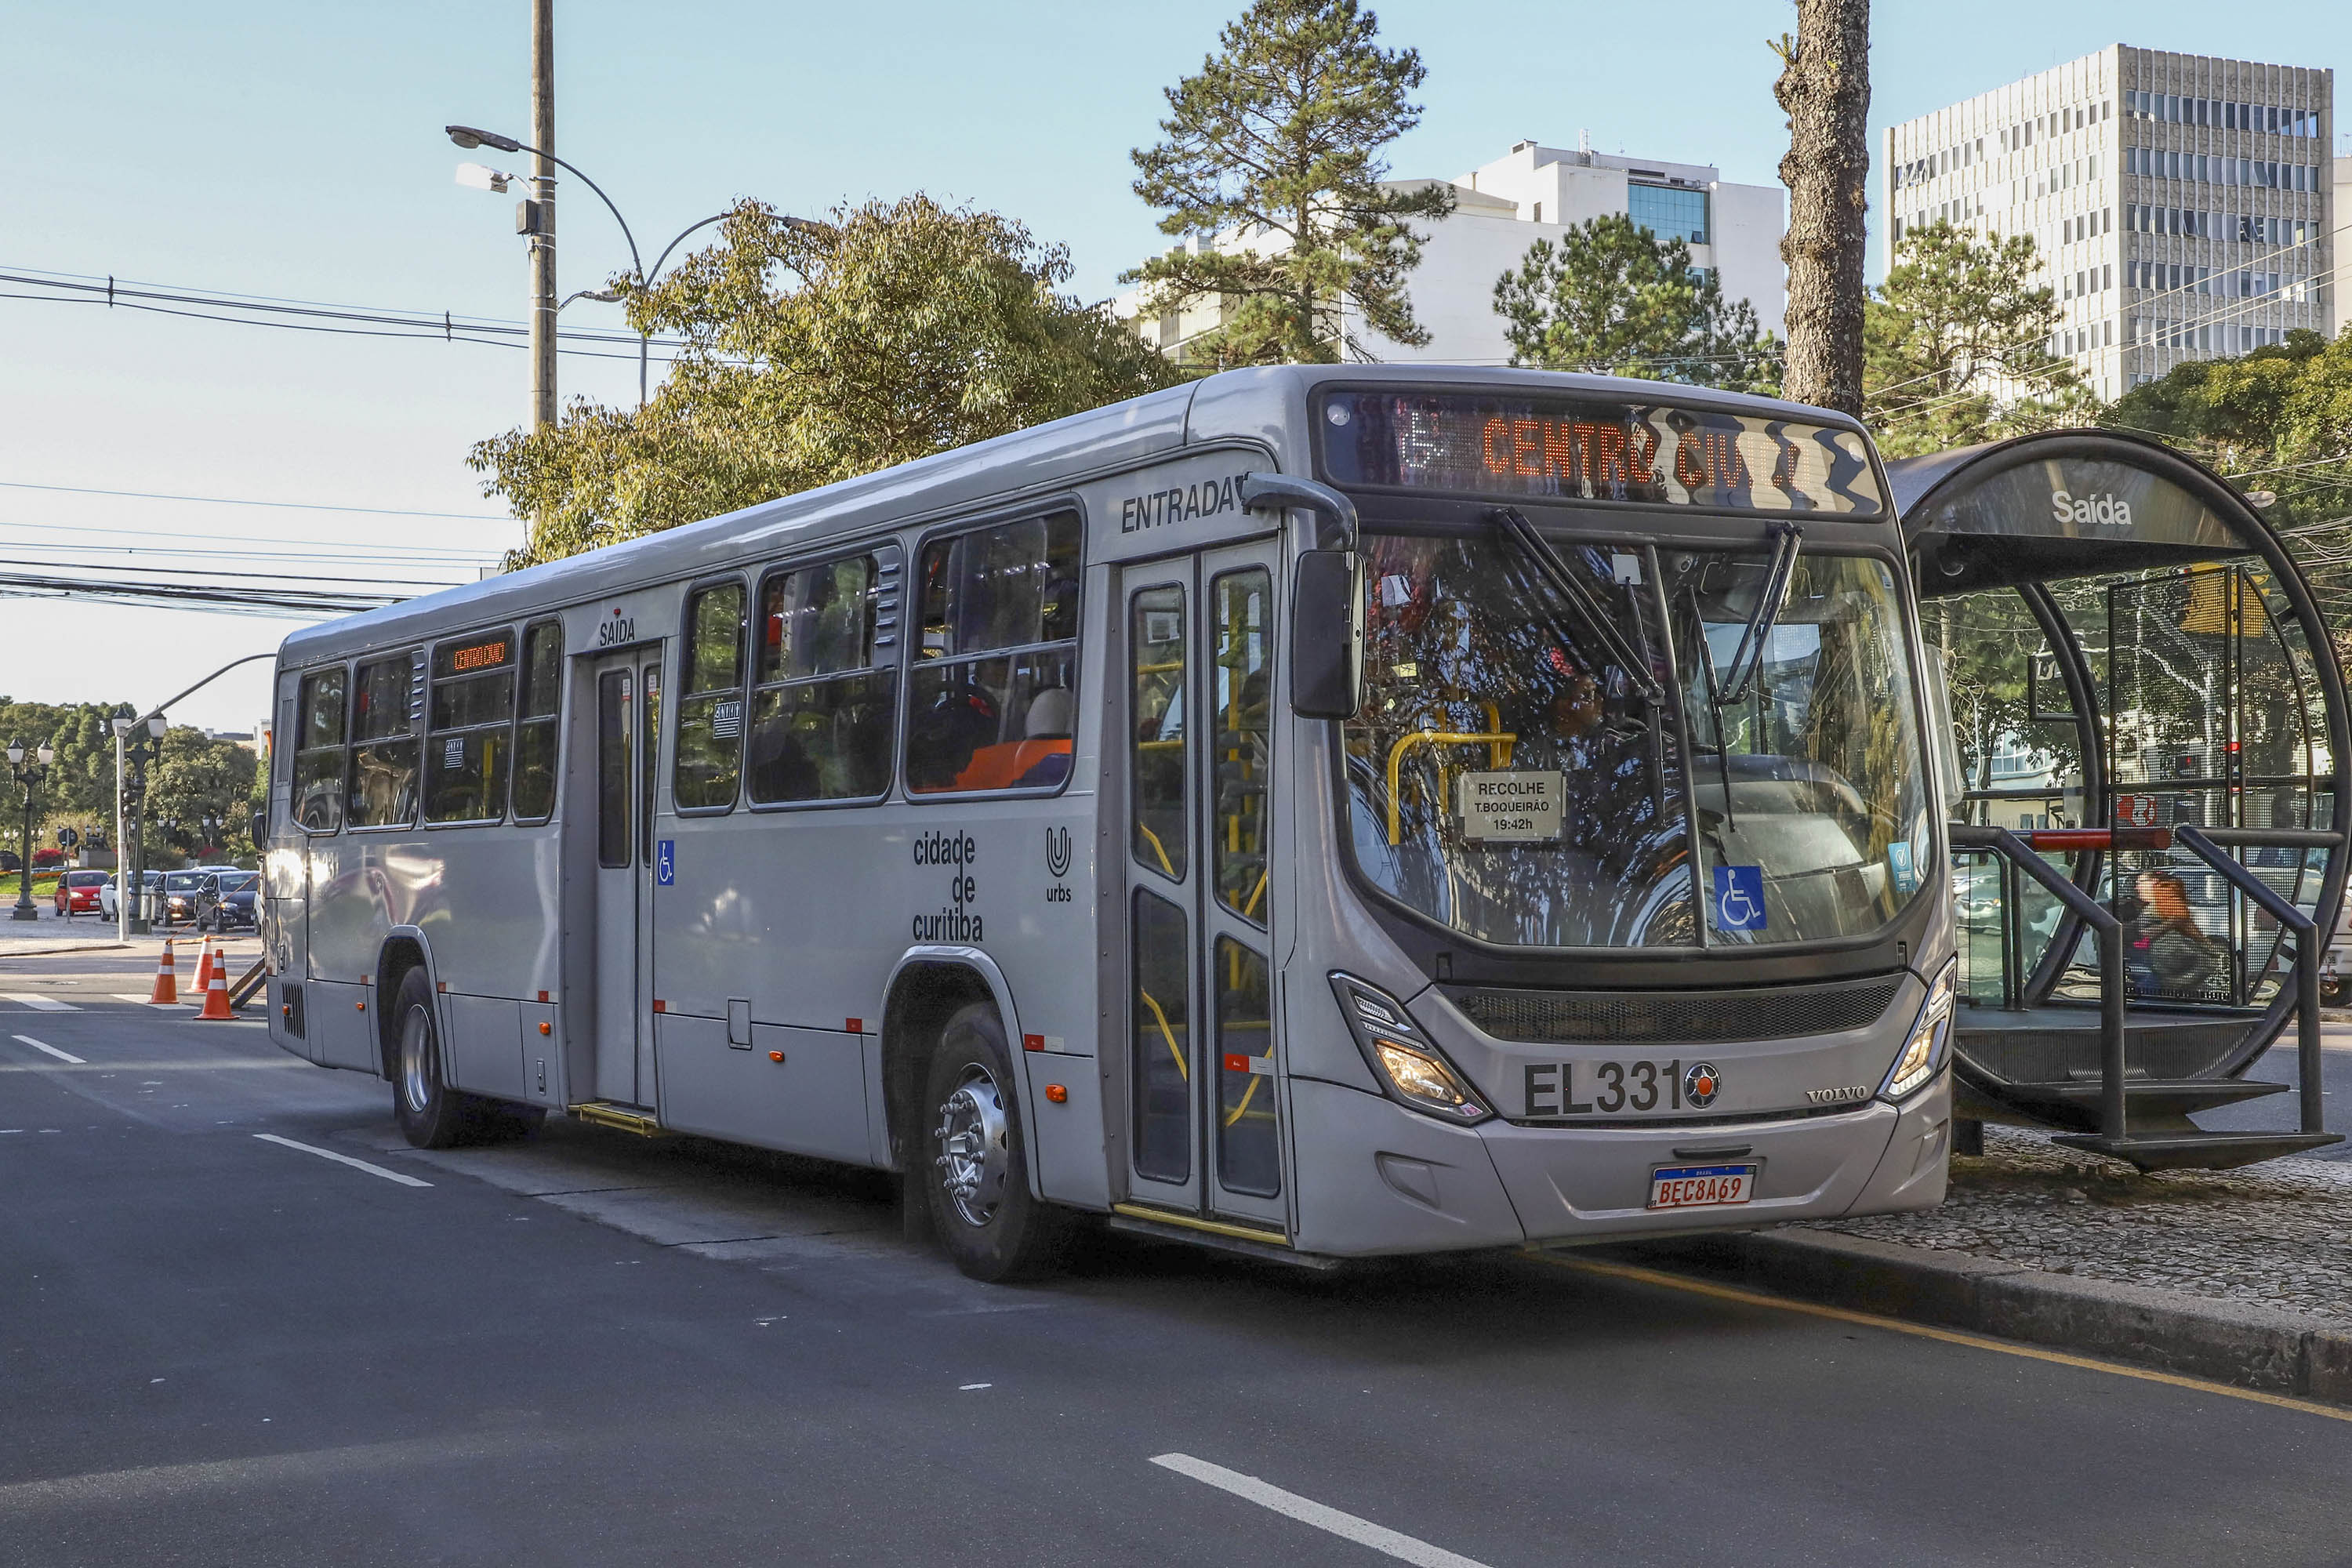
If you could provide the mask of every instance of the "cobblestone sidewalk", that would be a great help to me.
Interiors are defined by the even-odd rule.
[[[2228,1172],[2173,1172],[2141,1175],[2128,1167],[2053,1145],[2039,1135],[1988,1125],[1983,1157],[1953,1159],[1950,1195],[1938,1210],[1802,1226],[1914,1247],[1970,1253],[2046,1271],[2148,1286],[2210,1299],[2268,1305],[2352,1327],[2352,1169],[2347,1163],[2287,1159]]]

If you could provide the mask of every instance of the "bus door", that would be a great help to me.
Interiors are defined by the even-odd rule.
[[[1272,976],[1274,891],[1269,876],[1279,551],[1273,542],[1223,549],[1124,574],[1128,965],[1127,1103],[1129,1194],[1138,1202],[1285,1231],[1285,1171]]]
[[[652,826],[659,714],[660,656],[641,650],[596,661],[591,668],[596,774],[594,929],[595,1075],[592,1099],[614,1104],[651,1108],[656,1104],[651,1023],[652,882],[656,871]]]

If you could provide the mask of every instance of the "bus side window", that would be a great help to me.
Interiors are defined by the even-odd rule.
[[[513,815],[518,822],[542,822],[551,815],[555,801],[562,665],[562,629],[559,622],[542,621],[526,630],[520,720],[517,726],[512,797]]]
[[[1213,752],[1216,793],[1213,826],[1217,899],[1244,918],[1262,927],[1266,923],[1265,899],[1267,876],[1266,804],[1271,752],[1268,694],[1273,613],[1270,574],[1262,567],[1219,574],[1212,585],[1212,606],[1214,618]]]
[[[919,576],[921,637],[911,681],[907,745],[907,787],[911,794],[1058,788],[1068,776],[1076,714],[1074,679],[1082,530],[1076,514],[1061,513],[931,540],[923,550]]]
[[[505,815],[514,703],[516,649],[512,630],[504,629],[440,645],[434,649],[428,708],[428,745],[425,813],[429,823],[496,822]]]
[[[1139,864],[1179,880],[1185,875],[1188,855],[1183,689],[1187,658],[1183,589],[1174,585],[1146,588],[1134,595],[1129,614],[1132,852]]]
[[[424,658],[421,650],[411,650],[356,666],[353,681],[352,763],[347,789],[347,820],[354,827],[408,826],[416,819],[419,749],[417,735]]]
[[[878,556],[866,554],[768,574],[761,586],[758,651],[748,770],[748,798],[759,804],[877,798],[888,790],[896,672],[877,657],[877,632],[885,589]]]
[[[347,670],[340,665],[305,676],[301,683],[293,742],[293,812],[297,824],[309,833],[331,834],[341,826],[344,790]]]
[[[675,804],[677,810],[728,810],[735,804],[740,770],[744,712],[743,673],[745,591],[740,581],[719,584],[698,591],[688,600],[683,688],[678,700],[673,785]]]

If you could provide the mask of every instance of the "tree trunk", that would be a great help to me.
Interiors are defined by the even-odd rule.
[[[1864,356],[1864,275],[1869,157],[1867,149],[1869,0],[1796,0],[1798,29],[1793,45],[1783,44],[1784,69],[1775,85],[1775,97],[1789,117],[1790,145],[1779,171],[1790,194],[1790,223],[1780,250],[1788,270],[1788,339],[1784,396],[1861,416]]]

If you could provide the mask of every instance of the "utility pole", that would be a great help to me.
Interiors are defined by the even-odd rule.
[[[531,139],[535,146],[532,184],[536,220],[530,239],[531,418],[534,429],[551,427],[558,420],[556,336],[558,304],[556,269],[554,184],[556,174],[552,0],[531,0]]]

